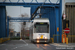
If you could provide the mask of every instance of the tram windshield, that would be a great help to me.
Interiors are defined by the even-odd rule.
[[[34,32],[37,33],[49,33],[49,25],[47,24],[35,24]]]

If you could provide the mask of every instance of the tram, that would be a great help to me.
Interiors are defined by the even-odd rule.
[[[50,40],[50,24],[49,19],[45,18],[37,18],[35,19],[34,19],[32,24],[30,28],[30,31],[29,38],[31,42],[38,42],[36,43],[43,42],[49,42]]]

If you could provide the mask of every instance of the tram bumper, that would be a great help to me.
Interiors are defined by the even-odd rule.
[[[33,39],[33,41],[38,43],[39,42],[49,42],[51,40],[49,39]]]

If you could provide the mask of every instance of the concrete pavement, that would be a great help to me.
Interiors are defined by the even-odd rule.
[[[69,43],[68,45],[61,43],[50,43],[49,44],[41,43],[43,44],[39,43],[41,44],[36,44],[35,42],[35,44],[30,42],[29,40],[11,40],[2,44],[0,44],[0,50],[75,50],[75,43]]]

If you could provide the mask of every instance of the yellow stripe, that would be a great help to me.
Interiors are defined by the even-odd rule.
[[[53,36],[60,36],[55,34],[54,34]]]
[[[10,40],[10,38],[0,38],[0,43],[2,43],[6,41]]]
[[[68,35],[68,37],[75,37],[75,35]]]
[[[61,36],[59,35],[54,34],[53,37],[52,39],[51,37],[52,43],[54,43],[54,36]]]

